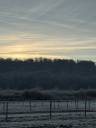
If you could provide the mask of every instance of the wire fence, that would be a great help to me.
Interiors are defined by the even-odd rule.
[[[85,100],[37,100],[21,101],[0,101],[0,120],[3,121],[1,120],[9,121],[10,119],[10,117],[14,116],[14,119],[16,114],[16,116],[18,115],[22,115],[23,118],[24,115],[31,114],[29,115],[38,114],[38,116],[41,114],[47,115],[47,119],[51,119],[50,120],[54,117],[54,115],[58,113],[60,114],[69,113],[69,114],[72,113],[78,113],[85,117],[87,117],[87,113],[91,113],[96,112],[96,100],[89,100],[83,99]]]

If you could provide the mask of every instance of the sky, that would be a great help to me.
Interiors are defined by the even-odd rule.
[[[91,60],[95,61],[96,59],[96,0],[0,0],[0,57],[7,58],[16,58],[20,59],[35,58],[41,57],[54,58],[77,59],[87,60]]]

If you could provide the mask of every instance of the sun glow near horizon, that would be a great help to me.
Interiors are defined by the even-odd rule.
[[[85,44],[85,48],[84,45],[83,46],[82,42],[78,42],[78,47],[76,41],[75,43],[71,41],[62,39],[55,38],[48,40],[50,39],[41,38],[35,35],[25,34],[26,35],[12,35],[0,36],[0,41],[2,41],[0,48],[0,57],[7,58],[11,58],[16,59],[14,58],[20,59],[37,58],[41,58],[39,57],[46,58],[59,58],[72,59],[77,58],[77,60],[79,55],[79,58],[82,59],[83,57],[80,58],[80,54],[83,55],[80,53],[77,57],[74,56],[76,55],[75,52],[81,50],[83,51],[91,49],[94,51],[94,44],[90,46],[91,45],[87,46]],[[86,56],[88,60],[90,60],[90,57],[88,56]],[[95,59],[93,55],[93,60]],[[61,46],[60,44],[61,42]]]
[[[94,10],[96,10],[96,1],[92,0],[92,1],[88,0],[87,4],[85,0],[80,0],[82,1],[76,0],[48,0],[40,0],[42,1],[36,0],[27,0],[29,1],[23,0],[19,1],[11,0],[5,1],[7,0],[2,0],[4,1],[0,1],[0,57],[7,58],[16,58],[23,59],[39,57],[55,58],[82,59],[92,60],[96,60],[96,14]]]

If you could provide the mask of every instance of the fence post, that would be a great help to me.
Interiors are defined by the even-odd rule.
[[[3,106],[3,114],[5,114],[5,113],[6,109],[5,111],[6,107],[5,109],[6,105],[5,102],[2,102]]]
[[[75,108],[78,113],[78,99],[75,99]]]
[[[50,121],[52,118],[52,100],[50,100]]]
[[[6,103],[6,109],[5,114],[6,118],[5,116],[6,123],[8,120],[8,100]]]
[[[66,101],[67,107],[67,113],[69,109],[69,101]]]
[[[85,118],[87,115],[87,96],[85,96]]]
[[[54,111],[55,109],[55,99],[54,101]]]
[[[29,106],[30,114],[32,112],[31,109],[31,99],[29,102]]]
[[[89,108],[88,108],[90,112],[91,110],[91,100],[88,101]]]

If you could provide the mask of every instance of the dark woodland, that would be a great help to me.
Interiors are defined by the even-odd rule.
[[[17,90],[37,88],[44,89],[61,89],[66,90],[72,89],[76,90],[81,89],[91,89],[96,88],[96,66],[94,62],[90,61],[76,61],[72,60],[54,59],[55,60],[41,58],[37,59],[20,60],[4,59],[1,58],[0,61],[0,88],[3,89],[17,89]]]

